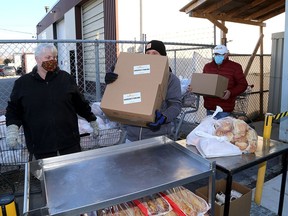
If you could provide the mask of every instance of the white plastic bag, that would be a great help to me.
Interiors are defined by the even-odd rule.
[[[216,121],[212,116],[208,116],[204,118],[198,126],[187,135],[186,140],[186,144],[188,145],[192,145],[196,146],[200,141],[203,136],[197,134],[197,132],[209,134],[213,135],[215,130],[214,125]]]
[[[222,112],[223,110],[221,107],[217,106],[215,111],[213,114],[213,115],[205,117],[196,128],[189,133],[186,138],[186,144],[189,145],[197,145],[200,141],[200,139],[204,136],[202,136],[196,133],[198,132],[212,135],[214,135],[215,129],[215,127],[214,126],[217,120],[213,118],[217,115],[218,112]]]
[[[208,158],[218,157],[229,156],[241,155],[242,153],[240,149],[236,146],[230,143],[229,141],[225,140],[216,139],[213,137],[211,138],[205,138],[201,139],[199,144],[196,147],[197,149],[203,157]]]

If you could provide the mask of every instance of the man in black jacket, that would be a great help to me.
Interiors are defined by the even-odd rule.
[[[19,128],[23,126],[26,143],[29,152],[37,159],[73,153],[81,151],[78,124],[78,115],[86,119],[91,125],[93,129],[94,135],[98,135],[98,125],[96,121],[96,116],[91,112],[91,108],[80,92],[74,78],[67,72],[59,69],[57,62],[57,48],[52,44],[40,44],[35,51],[35,58],[38,65],[33,68],[32,72],[24,75],[16,80],[6,110],[6,124],[7,128],[6,139],[7,145],[13,148],[17,148]]]

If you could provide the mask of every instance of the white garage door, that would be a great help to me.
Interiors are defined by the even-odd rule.
[[[84,40],[104,40],[104,13],[103,0],[91,0],[82,6],[82,13],[83,27],[82,31]],[[85,79],[88,81],[96,81],[96,70],[101,73],[102,67],[104,60],[105,55],[101,55],[101,53],[104,53],[104,48],[103,44],[97,46],[93,43],[84,43],[84,63]],[[100,50],[100,55],[98,59],[96,52],[96,48]]]

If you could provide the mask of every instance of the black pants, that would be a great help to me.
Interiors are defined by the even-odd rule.
[[[41,159],[52,157],[60,155],[64,155],[72,153],[81,152],[81,146],[79,145],[75,145],[73,146],[59,150],[55,152],[42,153],[38,154],[34,154],[34,156],[36,160]]]

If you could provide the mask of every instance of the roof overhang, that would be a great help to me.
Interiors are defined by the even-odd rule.
[[[217,26],[221,25],[220,21],[224,22],[226,21],[259,26],[264,27],[267,25],[263,22],[266,20],[285,12],[285,0],[193,0],[179,10],[187,14],[191,17],[207,19],[213,23]]]

